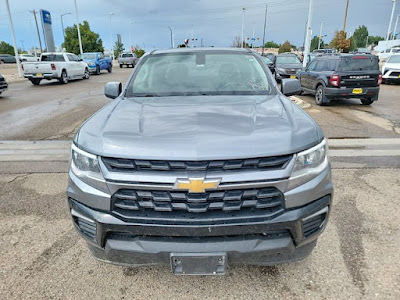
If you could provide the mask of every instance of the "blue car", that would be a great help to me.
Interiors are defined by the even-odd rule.
[[[99,75],[102,69],[103,70],[107,70],[110,74],[112,71],[112,59],[104,56],[104,54],[100,52],[89,52],[87,53],[83,53],[80,57],[88,64],[90,72]]]

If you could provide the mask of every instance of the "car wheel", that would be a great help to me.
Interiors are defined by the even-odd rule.
[[[97,66],[96,69],[96,75],[99,75],[101,71],[99,66]]]
[[[86,68],[84,73],[84,77],[82,78],[86,79],[89,79],[90,77],[90,73],[88,69]]]
[[[63,70],[61,75],[61,79],[60,77],[59,81],[61,84],[66,84],[68,83],[68,79],[67,72],[64,70]]]
[[[330,102],[325,95],[324,85],[319,85],[317,88],[316,92],[315,97],[316,104],[322,106],[326,105]]]
[[[374,101],[370,98],[363,98],[365,99],[361,99],[362,104],[365,105],[371,105]]]
[[[112,65],[110,64],[108,68],[108,73],[112,73]]]
[[[41,79],[31,79],[31,83],[34,85],[39,85],[41,81]]]

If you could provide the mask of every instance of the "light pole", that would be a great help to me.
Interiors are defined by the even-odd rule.
[[[132,45],[131,30],[131,24],[135,22],[132,20],[130,20],[129,23],[129,33],[130,47],[130,51],[132,51],[131,48],[132,50]]]
[[[23,76],[21,68],[20,60],[19,59],[15,36],[13,23],[10,10],[9,4],[8,0],[5,0],[5,3],[8,14],[10,26],[12,38],[14,49],[15,56],[18,70],[19,77],[21,77]]]
[[[395,40],[396,38],[396,33],[399,20],[400,16],[400,15],[399,13],[396,19],[395,25],[392,36],[392,40]]]
[[[393,2],[392,10],[388,30],[386,38],[386,41],[388,41],[390,37],[392,23],[395,11],[396,4],[396,0],[392,0]]]
[[[83,54],[83,51],[81,37],[79,23],[78,13],[77,4],[76,0],[73,2],[75,2],[75,6],[76,20],[77,29],[78,33],[78,37],[80,49],[80,54]]]
[[[174,49],[173,35],[173,31],[169,25],[168,27],[170,31],[170,37],[171,49]]]
[[[38,24],[36,15],[36,11],[34,9],[33,11],[29,11],[33,14],[35,21],[38,36],[39,44],[39,45],[41,53],[43,53],[42,45],[41,42],[41,38],[40,36]]]
[[[321,40],[322,32],[323,25],[324,19],[321,19],[320,31],[319,35],[318,44],[318,49],[320,49]]]
[[[109,23],[110,28],[109,26],[110,32],[110,44],[111,56],[113,60],[115,59],[114,54],[113,48],[112,37],[112,29],[111,16],[116,14],[112,12],[110,12],[109,15],[109,19],[110,25]]]
[[[22,49],[20,50],[24,51],[24,40],[20,40],[20,41],[22,45]]]
[[[70,12],[68,13],[61,14],[61,21],[63,36],[63,41],[65,44],[65,32],[63,22],[63,16],[72,14]]]
[[[306,67],[307,65],[308,56],[310,52],[310,47],[312,32],[312,24],[313,6],[314,0],[310,0],[309,13],[308,12],[307,30],[305,43],[304,56],[303,63],[303,67]]]
[[[244,6],[242,9],[243,14],[242,12],[242,25],[241,40],[241,48],[243,48],[244,44],[244,30],[245,14],[246,9]]]
[[[347,20],[348,14],[349,0],[347,0],[346,3],[345,15],[344,22],[343,31],[345,34],[346,30]]]
[[[265,14],[264,22],[263,37],[262,53],[262,55],[264,55],[265,41],[266,23],[267,25],[267,15],[268,5],[266,5]]]

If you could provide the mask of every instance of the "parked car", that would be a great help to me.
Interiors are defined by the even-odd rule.
[[[379,69],[378,58],[372,55],[339,54],[341,55],[326,55],[318,57],[310,63],[304,71],[300,71],[297,73],[303,91],[307,93],[315,94],[315,100],[318,105],[327,105],[331,100],[338,99],[360,98],[363,105],[369,105],[378,100],[380,85],[382,81],[382,76]]]
[[[384,62],[385,61],[392,55],[396,53],[400,53],[400,47],[394,47],[382,51],[378,54],[379,60]]]
[[[8,89],[8,85],[4,77],[0,74],[0,94]]]
[[[284,54],[280,54],[275,57],[274,66],[274,72],[276,81],[279,82],[284,78],[288,78],[295,79],[297,71],[301,69],[302,67],[302,63],[300,59],[296,54],[292,53],[282,53]]]
[[[19,54],[19,58],[21,62],[36,62],[40,59],[39,58],[33,55],[27,54]]]
[[[275,68],[274,62],[269,58],[265,56],[262,57],[265,63],[265,65],[266,63],[268,67],[272,73],[274,72]]]
[[[125,64],[127,67],[130,66],[133,68],[135,66],[138,59],[135,53],[122,53],[118,58],[118,63],[121,69]]]
[[[26,62],[21,65],[24,72],[24,77],[30,80],[35,85],[39,85],[42,79],[48,80],[57,79],[60,83],[65,84],[70,80],[75,79],[89,79],[90,75],[88,64],[73,53],[43,53],[40,58],[40,62]]]
[[[107,70],[110,74],[112,71],[112,59],[108,57],[105,57],[103,53],[99,52],[92,52],[88,53],[84,53],[80,56],[83,60],[83,61],[87,63],[90,71],[91,73],[95,73],[98,75],[100,74],[101,70]]]
[[[16,61],[15,57],[9,54],[0,54],[0,64],[9,63],[16,63]]]
[[[382,77],[382,81],[383,83],[390,82],[400,82],[400,53],[396,54],[391,55],[389,58],[382,68],[382,72],[383,76]]]
[[[284,95],[292,95],[301,92],[298,79],[282,79],[281,92],[260,56],[245,49],[181,48],[147,53],[138,63],[138,67],[131,75],[125,88],[118,82],[106,83],[105,95],[114,100],[86,121],[79,129],[73,140],[67,193],[69,208],[74,226],[88,244],[94,255],[102,261],[131,266],[163,264],[170,266],[174,274],[212,275],[225,273],[228,264],[273,265],[302,259],[310,254],[327,223],[331,209],[333,189],[330,164],[327,155],[327,145],[321,128],[300,108]]]

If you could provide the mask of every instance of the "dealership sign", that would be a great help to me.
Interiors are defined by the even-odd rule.
[[[42,24],[44,39],[45,37],[46,48],[48,52],[54,52],[55,50],[54,37],[53,38],[52,24],[51,15],[49,11],[44,10],[40,10],[40,13]]]

